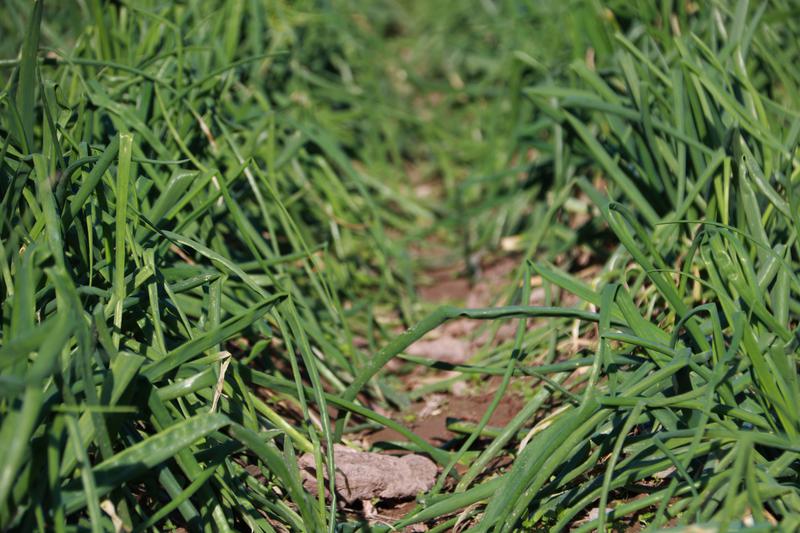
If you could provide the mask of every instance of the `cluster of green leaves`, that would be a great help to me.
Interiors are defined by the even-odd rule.
[[[361,363],[342,301],[367,290],[375,300],[397,291],[395,252],[386,230],[402,232],[428,213],[398,190],[355,168],[346,152],[356,145],[373,146],[382,138],[381,125],[364,119],[370,104],[359,102],[356,89],[329,81],[324,74],[344,51],[306,37],[324,35],[329,22],[303,7],[270,2],[116,3],[88,2],[87,13],[72,13],[73,22],[94,21],[83,33],[62,36],[72,47],[48,49],[47,29],[61,26],[61,9],[44,18],[51,5],[20,3],[28,16],[19,59],[5,61],[7,85],[2,94],[2,216],[0,222],[2,288],[0,528],[103,531],[117,521],[140,530],[180,523],[192,528],[274,530],[274,522],[296,529],[323,530],[336,521],[323,499],[314,499],[301,488],[294,452],[314,452],[320,461],[331,443],[326,394],[343,390]],[[263,387],[298,413],[298,422],[278,413],[257,388]],[[357,123],[367,124],[348,138],[339,134]],[[309,404],[322,420],[314,426]],[[338,407],[363,410],[349,401]]]
[[[428,454],[444,468],[437,483],[395,527],[430,521],[437,532],[471,522],[475,531],[509,531],[524,527],[601,529],[636,515],[650,527],[709,522],[726,529],[746,523],[798,528],[798,400],[798,134],[797,7],[789,0],[760,5],[680,2],[409,2],[281,2],[256,0],[82,3],[77,8],[9,0],[9,30],[18,32],[19,58],[0,61],[7,84],[1,93],[0,310],[0,528],[56,531],[187,527],[193,530],[349,530],[335,504],[304,492],[294,456],[308,451],[332,473],[331,444],[352,428],[344,415],[330,421],[333,407],[375,427],[392,427],[408,440],[396,445]],[[455,450],[436,448],[401,425],[357,403],[359,391],[403,405],[408,399],[375,377],[394,358],[471,375],[502,377],[490,408]],[[472,265],[472,253],[508,245],[522,253],[518,282],[489,309],[438,308],[423,318],[412,293],[416,265],[406,250],[432,234]],[[448,365],[402,354],[407,347],[440,324],[457,317],[485,321],[490,329],[511,318],[519,321],[516,338],[480,351],[469,365]],[[516,375],[538,377],[518,415],[503,429],[486,424]],[[580,246],[605,265],[591,285],[571,273]],[[597,350],[565,356],[567,341],[595,335]],[[545,284],[545,306],[528,306],[534,272]],[[515,456],[508,473],[492,472],[492,461],[502,454]],[[408,330],[398,335],[385,326],[390,306]],[[575,307],[551,306],[566,292],[579,297]],[[431,183],[442,188],[432,199],[415,197]],[[535,366],[526,356],[545,353]]]
[[[570,86],[542,84],[525,90],[555,125],[553,152],[565,156],[566,178],[579,186],[622,246],[615,251],[592,288],[542,263],[534,267],[541,276],[599,309],[599,343],[588,384],[580,400],[528,443],[487,508],[478,530],[509,531],[522,520],[534,525],[549,519],[556,530],[600,508],[580,529],[602,529],[611,521],[646,509],[648,527],[708,522],[724,529],[747,521],[766,528],[777,519],[788,530],[797,527],[800,499],[797,489],[800,417],[792,406],[800,397],[797,375],[798,338],[798,192],[798,71],[791,66],[798,50],[791,36],[797,6],[780,2],[751,6],[744,0],[732,5],[702,6],[696,15],[643,10],[622,32],[615,32],[613,53],[597,57],[597,69],[583,62],[573,64],[574,81]],[[674,469],[667,482],[642,484],[664,469]],[[619,356],[634,356],[636,361],[619,364]]]
[[[639,518],[651,529],[704,522],[724,530],[743,526],[796,528],[800,501],[797,489],[800,421],[793,406],[798,399],[798,212],[798,71],[791,67],[799,50],[791,37],[797,9],[791,2],[751,5],[744,1],[687,10],[686,5],[645,6],[633,15],[622,5],[609,6],[606,22],[590,40],[593,53],[572,63],[568,76],[521,89],[534,103],[537,131],[550,133],[533,145],[545,154],[525,170],[542,169],[553,178],[552,197],[525,211],[521,229],[490,223],[485,231],[500,236],[517,229],[529,255],[540,258],[545,234],[557,231],[567,244],[585,244],[586,235],[604,226],[621,246],[611,250],[602,273],[590,284],[538,260],[530,266],[550,287],[577,295],[596,315],[575,309],[507,307],[485,312],[443,308],[419,324],[425,331],[450,318],[564,317],[597,323],[598,344],[592,357],[539,366],[537,370],[555,380],[538,388],[517,418],[501,430],[483,434],[492,438],[450,495],[432,495],[399,526],[462,512],[456,521],[474,517],[474,531],[510,531],[525,527],[599,529]],[[546,398],[561,398],[566,406],[534,431],[507,474],[473,485],[481,467],[518,434]],[[513,348],[483,358],[481,366],[435,365],[465,373],[532,374]],[[460,182],[494,201],[501,186],[525,196],[499,173]],[[597,219],[571,231],[566,225],[569,212],[587,207]],[[520,346],[524,354],[552,346],[552,338],[527,336]],[[590,364],[590,369],[571,382],[571,393],[558,387],[566,370]],[[486,419],[464,431],[481,432]],[[381,365],[392,355],[384,351],[374,365]],[[478,209],[494,208],[490,202],[479,202]],[[516,292],[511,301],[527,301]]]

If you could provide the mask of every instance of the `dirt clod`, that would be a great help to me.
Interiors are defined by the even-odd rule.
[[[334,456],[336,471],[335,479],[337,496],[347,503],[375,498],[390,499],[408,499],[431,488],[434,484],[437,473],[437,465],[422,455],[411,454],[400,457],[368,452],[360,452],[342,445],[334,445]],[[312,454],[306,453],[298,460],[305,488],[311,492],[316,493],[315,461]]]

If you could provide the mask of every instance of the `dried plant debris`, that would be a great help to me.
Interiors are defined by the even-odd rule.
[[[334,445],[334,456],[336,472],[335,482],[337,496],[346,503],[376,498],[398,500],[413,498],[419,493],[427,491],[433,486],[437,473],[437,465],[422,455],[411,454],[400,457],[376,453],[358,451],[343,445]],[[317,492],[315,460],[312,454],[306,453],[298,460],[305,488],[313,493]]]

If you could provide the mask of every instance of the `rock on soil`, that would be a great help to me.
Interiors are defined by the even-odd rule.
[[[433,485],[438,471],[435,463],[422,455],[411,454],[400,457],[368,452],[361,452],[338,444],[333,446],[336,471],[335,480],[337,496],[347,503],[362,500],[370,500],[374,498],[391,499],[406,499],[415,497],[418,493],[429,490]],[[313,493],[317,492],[315,461],[312,454],[306,453],[298,460],[305,488]]]

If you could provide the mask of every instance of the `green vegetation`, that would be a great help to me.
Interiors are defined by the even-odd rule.
[[[317,458],[319,488],[335,477],[332,445],[363,427],[391,427],[407,439],[398,446],[427,455],[441,466],[440,480],[393,527],[424,523],[433,531],[594,530],[708,525],[717,529],[800,528],[800,330],[800,152],[800,5],[791,0],[756,2],[493,1],[445,2],[236,0],[37,2],[7,0],[1,13],[0,170],[0,530],[389,531],[304,490],[295,457],[309,451]],[[402,408],[422,393],[494,375],[494,402],[479,424],[459,424],[456,446],[437,447],[405,428]],[[516,259],[515,280],[486,308],[440,307],[416,295],[418,281],[437,267],[456,264],[474,279],[480,279],[480,257]],[[491,340],[504,321],[515,320],[516,336],[483,345],[466,364],[436,362],[403,353],[427,332],[459,317],[479,321]],[[510,390],[524,390],[524,406],[504,428],[487,427],[490,413]],[[397,374],[424,365],[458,374],[408,393]]]

